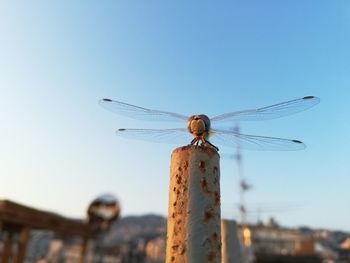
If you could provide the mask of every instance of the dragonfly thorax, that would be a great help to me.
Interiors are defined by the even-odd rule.
[[[195,136],[200,136],[207,135],[210,129],[210,118],[209,120],[208,116],[204,115],[200,114],[202,115],[194,115],[188,118],[187,125],[188,131]]]

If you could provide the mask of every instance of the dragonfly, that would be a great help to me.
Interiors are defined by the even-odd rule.
[[[304,143],[299,140],[243,134],[236,130],[221,127],[229,126],[238,121],[253,121],[268,120],[282,117],[303,111],[310,108],[319,103],[320,99],[314,96],[306,96],[301,98],[275,104],[270,106],[240,111],[231,112],[223,114],[210,118],[206,115],[200,114],[189,116],[171,112],[145,108],[122,102],[106,98],[100,100],[99,104],[106,109],[118,114],[138,120],[151,121],[160,121],[177,122],[181,123],[184,127],[186,122],[188,127],[167,129],[129,129],[121,128],[116,131],[117,135],[127,138],[167,143],[178,143],[190,140],[190,145],[209,146],[219,151],[217,145],[232,147],[239,147],[250,150],[300,150],[306,147]]]

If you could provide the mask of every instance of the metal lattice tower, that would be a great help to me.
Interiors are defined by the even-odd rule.
[[[240,145],[238,140],[237,143],[236,153],[234,156],[237,166],[237,170],[239,186],[239,210],[241,217],[241,224],[244,225],[247,223],[247,217],[246,219],[247,212],[245,196],[246,192],[251,189],[251,185],[247,184],[244,174],[242,160],[241,146]],[[240,133],[240,129],[238,124],[236,124],[234,128],[235,133]]]

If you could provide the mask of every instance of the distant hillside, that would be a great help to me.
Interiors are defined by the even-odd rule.
[[[111,230],[106,239],[106,242],[110,244],[118,244],[128,242],[135,242],[141,239],[145,240],[146,242],[159,236],[164,236],[165,238],[166,232],[167,222],[165,217],[157,215],[151,215],[137,216],[129,216],[120,218],[112,227]]]

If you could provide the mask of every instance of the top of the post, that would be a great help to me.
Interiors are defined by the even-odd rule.
[[[172,154],[174,154],[187,151],[188,152],[200,152],[208,154],[211,158],[212,157],[215,155],[219,155],[217,150],[215,148],[208,146],[200,146],[192,145],[189,145],[185,146],[179,147],[175,149],[174,150]]]

